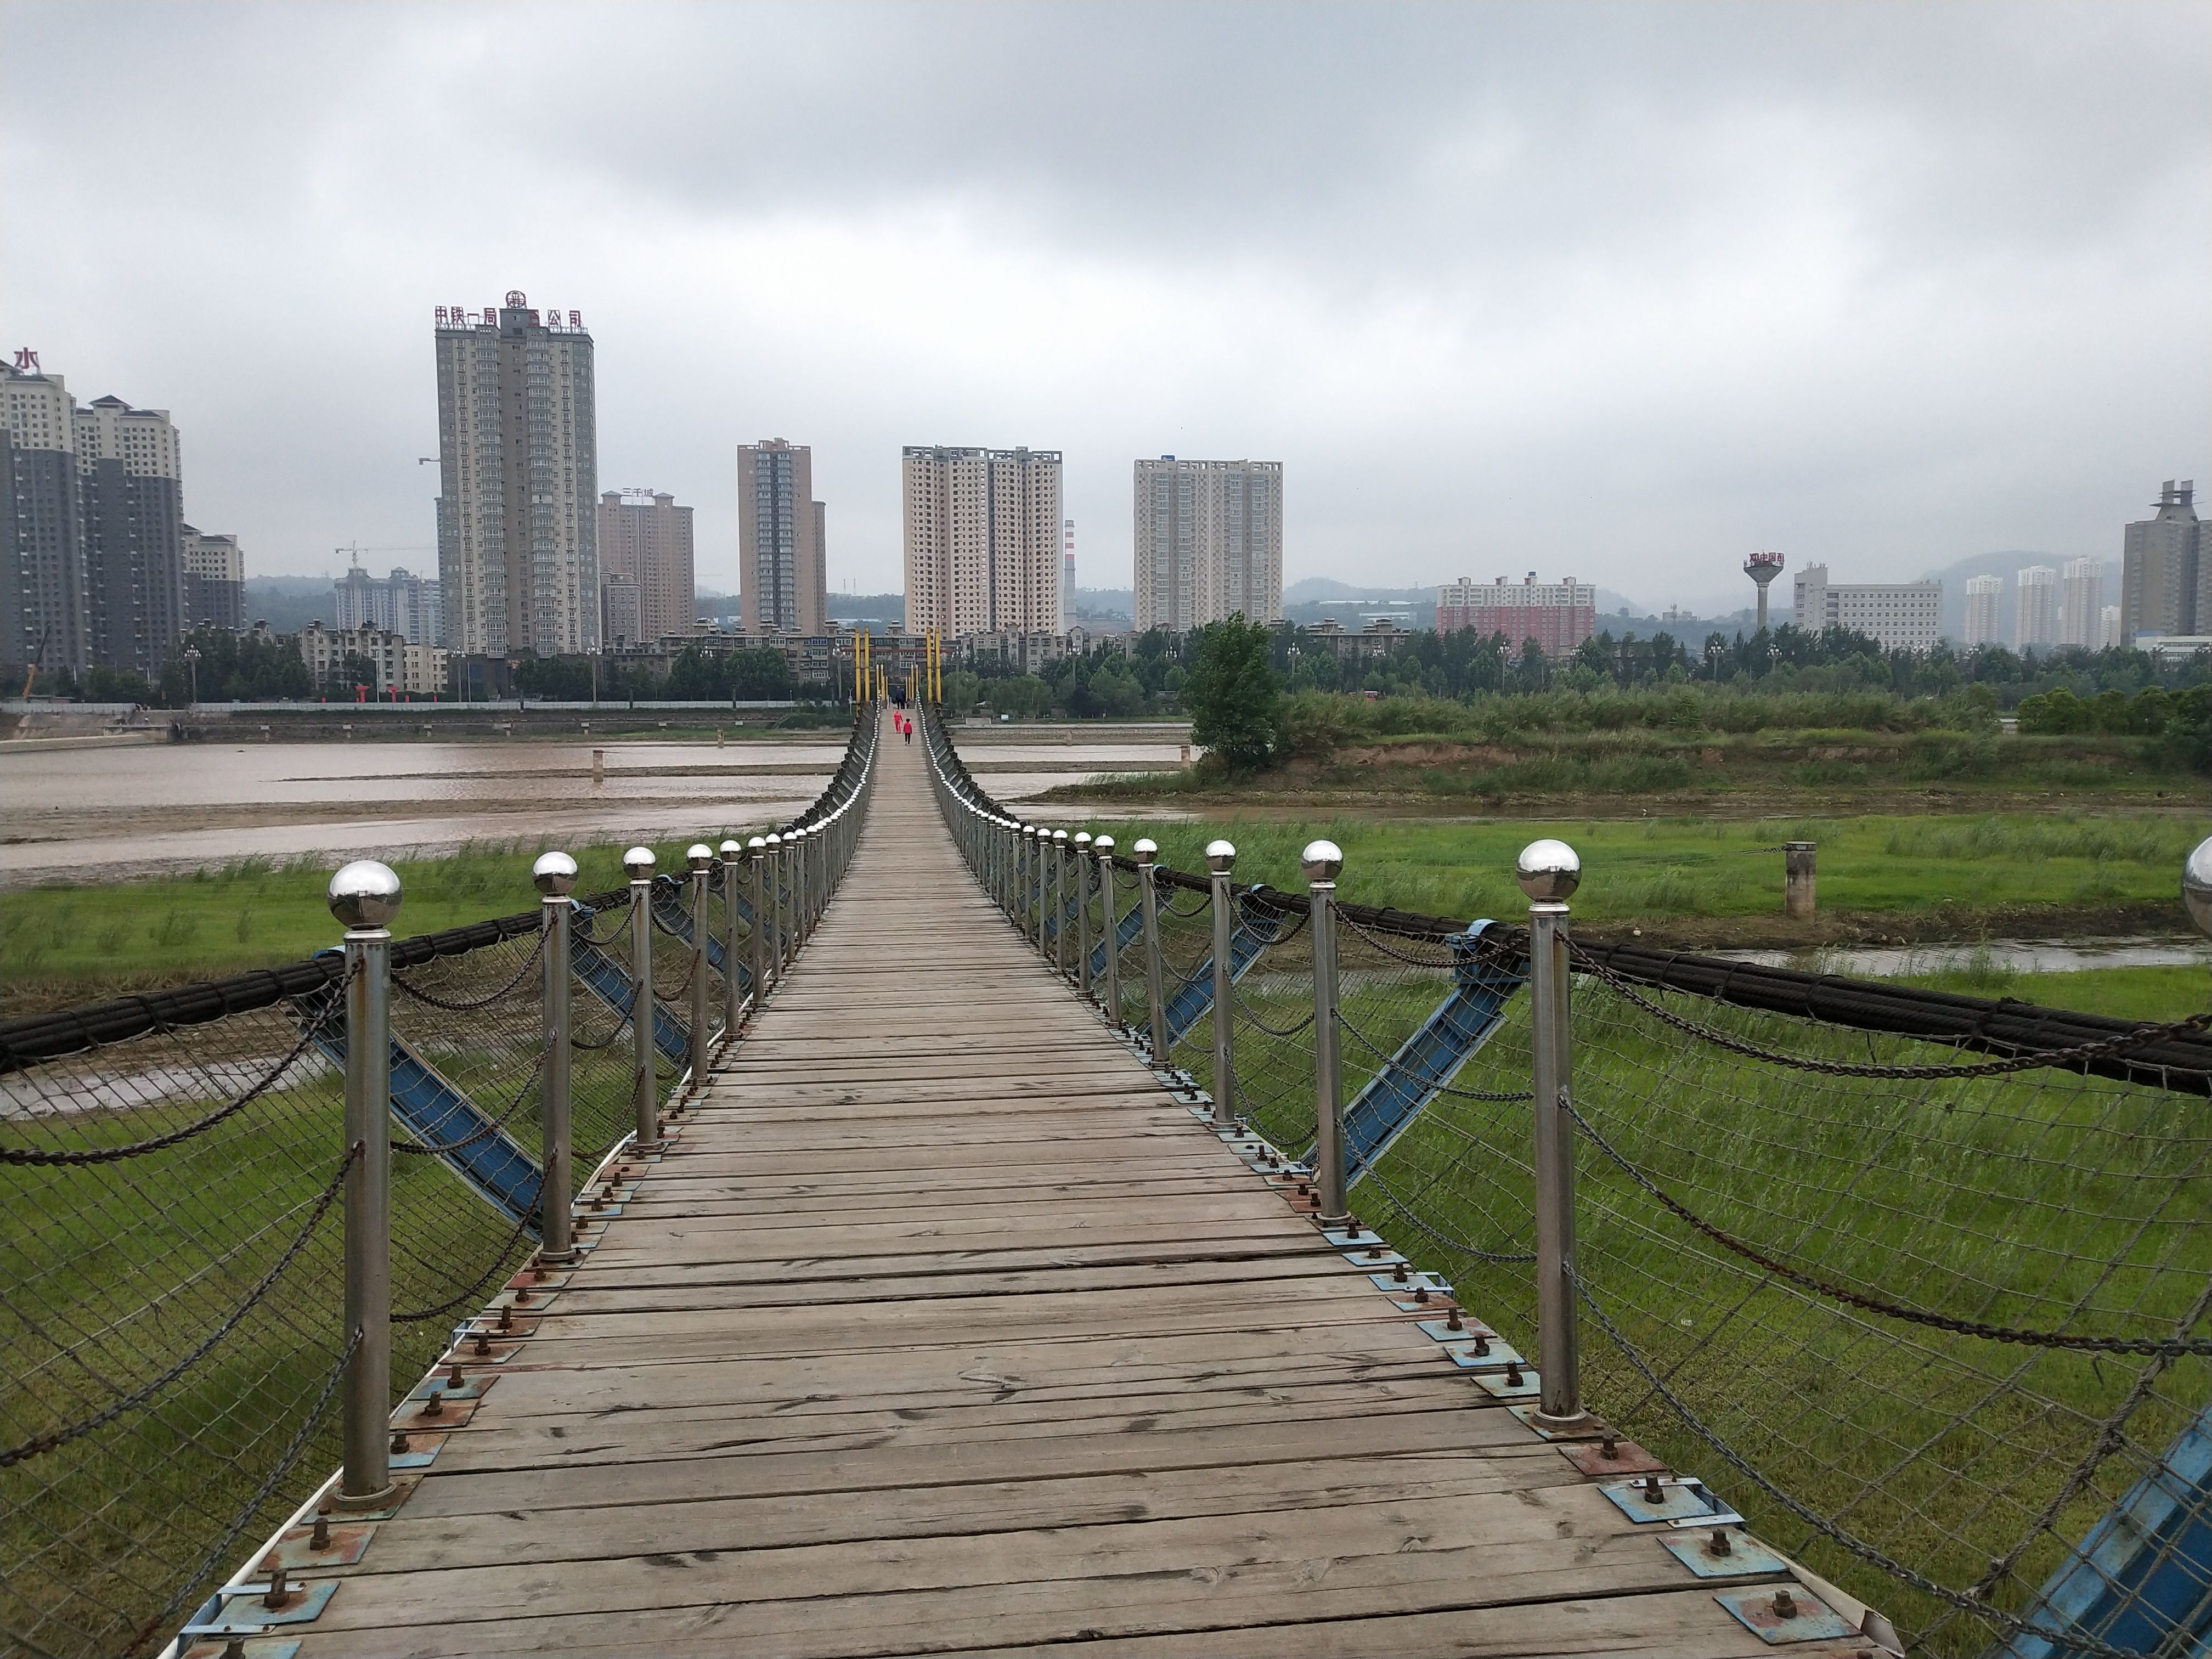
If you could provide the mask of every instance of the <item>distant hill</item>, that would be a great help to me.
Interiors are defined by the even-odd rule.
[[[299,633],[313,620],[335,623],[334,584],[329,577],[250,576],[246,580],[243,613],[248,625],[264,619],[276,633]]]

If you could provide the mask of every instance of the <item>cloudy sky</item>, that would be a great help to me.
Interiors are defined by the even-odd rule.
[[[2212,477],[2212,8],[2198,3],[1083,5],[46,5],[4,3],[9,88],[0,114],[0,326],[85,398],[109,392],[172,411],[185,437],[187,516],[244,537],[253,573],[325,573],[357,540],[374,565],[433,562],[434,305],[490,306],[509,288],[583,314],[598,343],[601,485],[660,487],[697,506],[702,584],[735,586],[732,445],[768,434],[812,444],[837,589],[900,586],[897,449],[908,442],[1061,448],[1085,586],[1129,584],[1131,459],[1164,452],[1285,463],[1286,574],[1406,584],[1535,570],[1597,580],[1650,603],[1741,604],[1742,552],[1766,545],[1850,577],[1907,576],[1996,547],[2109,553],[2164,477]]]

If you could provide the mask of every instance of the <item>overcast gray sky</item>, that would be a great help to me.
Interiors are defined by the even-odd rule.
[[[1850,579],[1910,575],[1993,547],[2111,554],[2164,477],[2212,477],[2212,15],[2205,3],[1086,5],[5,5],[0,316],[76,392],[170,409],[185,440],[187,516],[244,537],[253,574],[333,571],[338,544],[422,550],[366,561],[429,565],[436,449],[432,307],[495,305],[509,288],[583,314],[598,343],[601,485],[662,487],[696,507],[702,584],[734,586],[733,444],[768,434],[812,444],[836,588],[899,586],[898,446],[913,442],[1060,447],[1085,586],[1129,584],[1131,460],[1164,452],[1285,463],[1285,574],[1405,584],[1534,570],[1597,580],[1652,604],[1743,602],[1742,553],[1765,545]]]

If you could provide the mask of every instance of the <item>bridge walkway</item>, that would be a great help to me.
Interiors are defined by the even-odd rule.
[[[298,1626],[301,1658],[508,1654],[867,1656],[933,1651],[1144,1655],[1755,1655],[1771,1650],[1571,1463],[1450,1364],[1433,1340],[1176,1101],[1023,945],[975,886],[935,814],[919,745],[891,744],[854,865],[812,943],[585,1263],[516,1322],[527,1334],[314,1623]],[[1859,1640],[1790,1651],[1857,1653]]]

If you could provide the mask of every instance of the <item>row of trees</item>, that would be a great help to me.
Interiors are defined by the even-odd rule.
[[[678,653],[664,676],[644,667],[584,657],[536,658],[522,660],[515,670],[515,686],[527,695],[554,700],[782,701],[799,697],[803,692],[781,652],[763,647],[716,653],[694,645]],[[810,689],[825,696],[829,689],[817,686]]]

